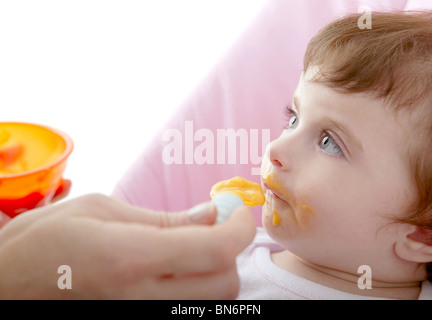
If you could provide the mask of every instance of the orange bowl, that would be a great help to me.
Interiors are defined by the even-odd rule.
[[[59,191],[63,189],[63,174],[65,170],[67,160],[73,149],[73,143],[70,137],[61,131],[41,125],[26,123],[0,122],[0,210],[12,218],[19,214],[28,210],[48,204]]]

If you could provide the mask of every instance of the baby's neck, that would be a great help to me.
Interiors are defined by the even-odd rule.
[[[358,295],[392,299],[413,300],[417,300],[421,290],[421,283],[417,282],[401,283],[390,283],[374,280],[372,289],[360,289],[358,285],[359,274],[351,274],[317,265],[312,264],[298,257],[286,250],[278,252],[272,253],[271,257],[273,262],[278,266],[298,276],[324,286],[349,293]]]

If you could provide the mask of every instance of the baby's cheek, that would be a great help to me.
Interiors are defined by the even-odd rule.
[[[294,213],[300,229],[304,231],[314,229],[317,222],[318,214],[314,204],[313,205],[311,199],[308,195],[302,194],[296,198],[294,209]]]
[[[308,205],[304,204],[300,204],[296,210],[295,209],[296,213],[295,212],[298,222],[299,228],[302,230],[307,231],[311,231],[315,229],[317,220],[317,213],[313,208]]]

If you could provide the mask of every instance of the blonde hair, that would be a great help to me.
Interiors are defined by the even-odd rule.
[[[398,218],[398,221],[409,223],[432,231],[432,11],[424,10],[422,11],[372,12],[372,23],[370,29],[360,29],[358,25],[361,14],[351,14],[330,24],[320,31],[309,43],[304,60],[304,73],[312,66],[317,66],[319,71],[312,80],[344,93],[367,93],[376,98],[385,100],[387,106],[397,112],[401,110],[416,111],[421,109],[421,124],[416,124],[416,133],[420,143],[409,150],[408,165],[418,192],[418,197],[413,205],[408,217]],[[432,263],[427,268],[431,279]]]

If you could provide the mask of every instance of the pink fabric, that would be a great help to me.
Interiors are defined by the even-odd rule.
[[[326,24],[335,18],[349,12],[357,11],[359,7],[365,5],[375,10],[401,10],[408,6],[409,8],[430,7],[429,0],[380,0],[350,0],[304,0],[298,1],[270,0],[258,16],[219,63],[214,68],[165,125],[153,143],[147,147],[116,186],[113,195],[134,205],[156,210],[177,211],[189,208],[199,203],[210,200],[209,191],[214,183],[235,176],[241,176],[259,183],[259,176],[252,175],[252,168],[260,165],[252,163],[241,164],[239,154],[234,164],[228,164],[227,155],[223,164],[199,164],[194,158],[189,165],[183,153],[182,164],[168,164],[163,161],[163,153],[170,142],[161,140],[163,135],[169,129],[174,129],[181,133],[183,140],[182,151],[191,150],[185,143],[190,140],[186,131],[194,134],[201,129],[208,129],[216,139],[218,129],[246,130],[248,137],[252,140],[252,129],[258,130],[258,137],[269,131],[271,140],[278,137],[286,123],[283,114],[283,108],[290,101],[302,69],[303,56],[309,40]],[[254,208],[257,224],[261,225],[260,208]],[[252,141],[260,146],[258,155],[262,156],[263,141]],[[203,141],[195,141],[193,147],[197,148]],[[214,149],[215,159],[218,152],[215,145]],[[186,122],[189,127],[185,130]]]
[[[407,0],[406,2],[405,9],[408,10],[425,9],[432,9],[432,4],[430,0]]]

